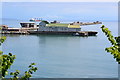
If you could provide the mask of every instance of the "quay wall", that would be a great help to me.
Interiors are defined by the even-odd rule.
[[[74,28],[62,27],[56,26],[58,27],[54,27],[50,26],[52,27],[41,27],[37,30],[40,31],[80,31],[82,29],[80,28]]]

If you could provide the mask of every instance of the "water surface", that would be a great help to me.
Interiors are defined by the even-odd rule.
[[[118,76],[118,67],[116,62],[113,58],[113,56],[109,53],[107,53],[103,50],[107,47],[109,47],[111,46],[106,36],[102,33],[101,28],[100,30],[101,25],[93,25],[89,26],[83,26],[82,28],[83,32],[85,30],[91,30],[100,32],[96,35],[98,36],[82,37],[77,36],[57,35],[6,35],[7,37],[7,39],[3,45],[3,50],[5,54],[9,53],[10,52],[17,56],[17,57],[14,64],[12,66],[10,70],[11,71],[20,70],[23,73],[21,74],[22,76],[24,71],[28,69],[27,66],[32,62],[33,62],[37,63],[38,71],[32,75],[34,76],[32,77],[39,78],[114,78]],[[115,22],[105,22],[102,24],[105,24],[113,33],[113,35],[117,36],[117,23]]]

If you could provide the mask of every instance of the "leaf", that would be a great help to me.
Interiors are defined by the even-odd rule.
[[[10,75],[14,75],[13,71],[12,73],[11,71]]]
[[[35,63],[31,63],[31,65],[37,65]]]
[[[2,53],[4,52],[0,51],[0,55],[4,54]]]
[[[120,35],[119,37],[115,37],[112,35],[110,30],[103,25],[101,28],[102,28],[102,30],[108,38],[108,39],[112,45],[112,47],[106,48],[105,47],[105,51],[110,52],[119,64],[120,64]]]

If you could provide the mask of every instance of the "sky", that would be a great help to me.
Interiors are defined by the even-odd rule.
[[[119,2],[119,0],[0,0],[3,2]]]
[[[111,21],[117,20],[118,14],[118,6],[117,2],[3,2],[2,5],[2,18],[13,19],[24,19],[37,18],[39,17],[46,20],[58,20],[62,21],[73,20],[78,21],[82,20],[81,21],[85,20],[89,21],[91,20],[95,21],[99,20],[104,21],[109,20],[113,20]],[[111,1],[113,0],[109,0]]]

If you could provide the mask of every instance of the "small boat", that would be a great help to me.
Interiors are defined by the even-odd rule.
[[[28,21],[39,22],[43,19],[41,18],[32,18]]]

